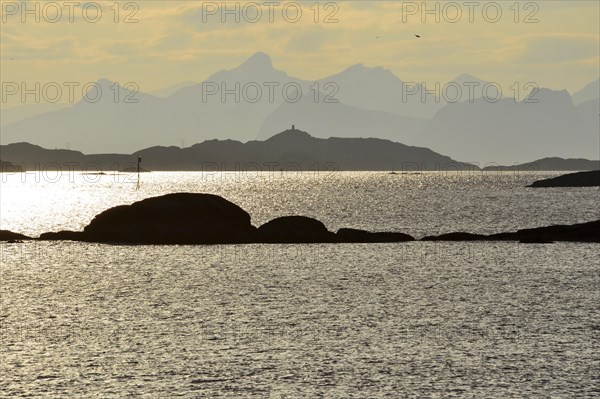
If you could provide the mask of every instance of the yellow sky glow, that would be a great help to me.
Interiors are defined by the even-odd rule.
[[[104,77],[119,82],[136,82],[142,91],[148,92],[185,81],[202,81],[218,70],[234,68],[255,52],[261,51],[270,55],[276,68],[284,70],[293,76],[309,80],[324,78],[357,63],[388,68],[403,80],[411,82],[444,83],[464,72],[508,86],[515,82],[535,82],[540,86],[575,91],[600,76],[600,1],[478,2],[469,22],[469,8],[465,2],[427,2],[426,7],[434,13],[424,14],[420,2],[365,1],[313,2],[283,2],[273,9],[273,22],[269,21],[269,6],[258,0],[263,15],[257,23],[244,22],[244,16],[254,18],[249,2],[239,2],[239,23],[235,22],[235,12],[226,16],[227,22],[222,22],[222,2],[179,1],[91,2],[72,6],[70,15],[68,2],[26,2],[29,13],[22,9],[22,2],[0,1],[0,76],[2,82],[92,82]],[[302,9],[302,16],[295,24],[283,17],[284,7],[293,18],[295,7]],[[503,16],[496,22],[490,21],[499,7]],[[92,22],[98,5],[103,14],[97,22]],[[19,105],[17,100],[2,102],[3,107]],[[60,5],[61,17],[56,23],[56,5]],[[227,2],[228,9],[235,9],[235,2]]]

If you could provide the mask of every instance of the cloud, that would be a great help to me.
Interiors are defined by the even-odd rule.
[[[316,52],[322,50],[325,44],[336,40],[340,35],[339,31],[319,29],[318,28],[309,30],[293,32],[285,48],[285,52],[299,52],[297,53]]]
[[[301,2],[304,17],[295,25],[282,18],[282,3],[275,11],[275,21],[270,23],[266,14],[259,23],[235,22],[231,16],[223,24],[219,15],[212,15],[203,23],[201,2],[181,1],[133,1],[139,8],[135,16],[139,23],[125,24],[122,19],[133,11],[120,2],[120,23],[114,23],[113,3],[102,3],[103,19],[95,24],[84,22],[80,16],[72,23],[20,23],[19,15],[0,25],[1,36],[0,47],[3,76],[21,80],[80,79],[93,82],[101,75],[125,81],[133,77],[150,88],[164,87],[185,80],[198,81],[221,69],[234,68],[259,49],[271,55],[276,66],[294,76],[309,79],[321,78],[336,73],[352,64],[381,65],[410,80],[443,80],[465,72],[500,80],[536,79],[544,68],[544,79],[556,87],[578,86],[597,78],[599,65],[598,30],[600,2],[539,2],[538,24],[515,24],[506,4],[506,16],[501,23],[491,24],[480,21],[473,23],[423,23],[416,17],[402,23],[402,2],[374,1],[336,2],[338,8],[324,9],[326,3],[319,2],[318,22],[314,22],[314,2]],[[325,24],[322,20],[334,10],[339,23]],[[7,56],[36,62],[5,61]],[[415,33],[421,33],[422,39],[413,38]]]
[[[526,48],[515,61],[521,64],[554,64],[587,59],[598,56],[600,46],[600,42],[598,36],[588,35],[568,35],[552,34],[533,38],[526,44]]]

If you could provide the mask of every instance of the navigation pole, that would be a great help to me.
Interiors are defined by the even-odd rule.
[[[136,190],[139,190],[140,188],[140,168],[141,160],[142,160],[141,156],[138,156],[137,169],[137,186]]]

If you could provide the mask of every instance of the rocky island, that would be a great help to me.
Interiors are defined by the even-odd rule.
[[[553,178],[536,181],[527,187],[532,187],[536,188],[541,187],[596,187],[600,186],[600,170],[594,170],[592,171],[587,171],[568,174]]]
[[[251,224],[250,215],[237,205],[221,197],[210,194],[174,193],[142,200],[129,205],[124,205],[111,208],[97,215],[81,232],[67,231],[44,233],[39,238],[43,240],[68,240],[128,244],[227,244],[250,243],[332,243],[355,242],[393,242],[414,241],[413,237],[400,233],[371,233],[366,231],[350,229],[343,229],[336,233],[328,231],[324,224],[318,220],[303,216],[289,216],[277,218],[257,228]]]
[[[428,236],[421,239],[424,241],[518,241],[522,243],[550,243],[554,241],[581,242],[591,242],[600,243],[600,220],[590,222],[568,225],[557,225],[519,230],[515,232],[501,233],[486,235],[460,232],[456,232],[434,236]]]
[[[345,227],[335,232],[330,232],[321,221],[309,217],[296,215],[279,217],[257,227],[252,225],[250,215],[239,206],[217,195],[193,193],[174,193],[145,199],[129,205],[116,206],[100,213],[81,231],[46,232],[40,235],[39,240],[65,240],[135,245],[191,245],[214,244],[275,243],[385,243],[415,241],[412,236],[398,232],[373,232]],[[559,225],[520,230],[516,232],[486,235],[458,232],[424,237],[422,241],[516,241],[527,243],[562,241],[581,242],[600,242],[600,220],[572,225]],[[0,241],[13,241],[35,239],[3,229],[0,233]]]
[[[13,232],[8,230],[0,230],[0,241],[14,242],[17,241],[31,239],[31,238],[22,234]]]

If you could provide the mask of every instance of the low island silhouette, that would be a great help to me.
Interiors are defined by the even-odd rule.
[[[399,232],[372,232],[344,227],[335,233],[328,230],[321,221],[306,216],[294,215],[279,217],[258,227],[252,225],[250,215],[239,206],[217,195],[196,193],[172,193],[135,202],[130,205],[122,205],[111,208],[95,216],[83,231],[71,231],[49,232],[40,235],[39,240],[64,240],[135,245],[174,245],[273,243],[307,244],[312,243],[385,243],[414,241],[415,237]],[[543,227],[520,230],[516,232],[485,235],[459,232],[425,237],[423,241],[512,241],[545,243],[556,241],[589,242],[600,242],[600,220],[587,223]],[[13,242],[32,238],[16,233],[4,230],[0,234],[0,240]]]
[[[515,171],[589,170],[600,169],[600,160],[546,158],[531,162],[511,166],[489,165],[478,165],[459,161],[425,147],[417,147],[379,138],[350,138],[332,137],[327,139],[314,137],[305,131],[292,127],[263,141],[208,140],[185,148],[157,146],[146,148],[130,154],[85,154],[79,151],[60,149],[46,149],[36,145],[24,142],[0,145],[0,155],[6,162],[2,162],[2,172],[19,172],[23,170],[38,170],[40,166],[51,164],[70,169],[101,172],[115,171],[115,166],[122,172],[137,171],[135,161],[141,156],[144,161],[142,171],[212,171],[278,170],[305,171],[323,170],[334,171],[437,171],[458,170]]]
[[[541,187],[600,187],[600,170],[594,170],[592,171],[587,171],[563,175],[553,178],[536,181],[529,186],[534,188]]]
[[[480,169],[475,165],[461,162],[426,148],[410,146],[382,139],[370,138],[317,138],[304,131],[293,127],[262,141],[251,141],[244,143],[232,140],[209,140],[185,148],[156,146],[144,149],[131,154],[92,154],[86,155],[78,151],[60,149],[50,150],[28,143],[16,143],[0,146],[0,153],[4,159],[8,160],[26,170],[36,170],[37,165],[51,163],[61,165],[67,165],[74,170],[92,166],[103,171],[112,171],[118,164],[122,170],[133,166],[131,162],[141,156],[144,161],[144,169],[156,171],[186,171],[289,170],[295,171],[328,170],[360,171],[365,170],[420,170],[428,171],[441,170],[475,170]],[[4,168],[3,172],[11,172],[10,168]]]

